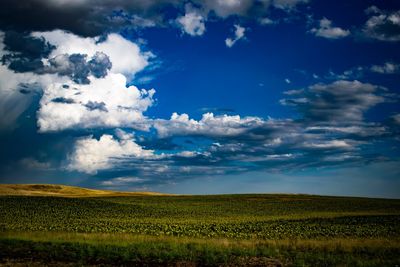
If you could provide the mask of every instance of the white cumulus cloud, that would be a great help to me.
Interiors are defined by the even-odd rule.
[[[138,45],[127,40],[118,34],[113,33],[108,35],[104,41],[100,40],[100,37],[88,38],[80,37],[76,35],[59,30],[48,32],[36,32],[32,33],[32,36],[37,37],[43,37],[50,43],[56,46],[56,48],[50,55],[51,58],[64,54],[85,54],[92,58],[96,52],[102,52],[108,56],[112,63],[111,73],[121,73],[130,78],[136,73],[142,70],[149,64],[149,59],[153,56],[150,52],[143,53]]]
[[[164,137],[175,135],[194,135],[217,136],[228,136],[237,135],[243,133],[247,130],[263,124],[265,121],[258,117],[246,117],[242,118],[238,115],[232,116],[226,115],[216,116],[212,113],[205,113],[199,121],[192,119],[191,120],[187,114],[181,114],[173,113],[170,120],[163,120],[159,119],[154,122],[154,127],[157,131],[159,136]]]
[[[45,88],[43,96],[40,102],[40,108],[38,112],[38,124],[40,131],[44,132],[49,131],[57,131],[72,128],[121,127],[129,127],[142,129],[147,126],[143,124],[144,120],[143,112],[153,104],[154,89],[148,90],[140,90],[134,86],[126,87],[126,78],[121,74],[112,74],[100,79],[90,78],[90,84],[79,85],[72,82],[62,83],[52,83]]]
[[[206,29],[205,26],[205,19],[201,14],[194,10],[187,10],[186,14],[183,16],[177,18],[178,23],[182,29],[182,31],[192,36],[199,36],[203,35]]]
[[[235,36],[232,38],[227,38],[225,41],[225,43],[227,47],[231,47],[239,40],[243,38],[244,38],[245,34],[245,28],[240,26],[241,25],[234,25],[235,29],[235,33],[234,31]]]
[[[0,120],[0,129],[11,129],[17,120],[30,105],[35,96],[39,97],[43,93],[40,103],[40,107],[37,113],[37,123],[41,132],[58,131],[73,128],[118,127],[131,127],[137,129],[143,129],[150,127],[144,124],[144,113],[153,103],[154,89],[146,90],[126,85],[134,75],[149,65],[149,59],[154,56],[149,52],[142,52],[137,44],[131,42],[116,34],[110,34],[103,39],[99,37],[87,38],[77,36],[73,34],[59,30],[49,32],[34,32],[30,36],[41,38],[55,47],[47,58],[41,59],[45,66],[51,67],[49,60],[62,60],[73,54],[85,55],[89,58],[98,55],[109,58],[112,66],[106,77],[97,78],[92,75],[87,76],[89,84],[78,84],[70,77],[59,73],[47,74],[28,72],[19,73],[12,70],[5,65],[0,65],[0,110],[4,115]],[[4,33],[0,31],[0,56],[12,52],[5,50],[4,41]],[[59,66],[63,67],[70,62],[60,62]]]
[[[370,70],[373,72],[374,72],[382,74],[392,74],[400,72],[400,64],[398,64],[391,62],[386,62],[382,65],[375,65],[371,66]]]
[[[400,10],[390,12],[388,11],[381,10],[375,6],[370,6],[366,11],[367,14],[373,14],[366,22],[363,29],[365,36],[382,41],[391,41],[393,42],[400,41]]]
[[[101,136],[99,140],[96,139],[92,136],[88,136],[77,140],[73,151],[69,156],[69,165],[66,167],[70,170],[74,170],[90,174],[94,174],[99,170],[103,170],[112,168],[119,162],[118,158],[126,158],[149,159],[157,158],[158,156],[154,154],[154,150],[148,150],[144,149],[135,142],[134,136],[118,129],[117,136],[118,134],[118,140],[111,135],[105,134]]]
[[[330,39],[337,39],[345,37],[349,35],[350,35],[350,31],[337,27],[332,26],[332,21],[326,18],[324,18],[319,21],[319,27],[317,28],[312,28],[310,32],[316,35],[317,36]]]

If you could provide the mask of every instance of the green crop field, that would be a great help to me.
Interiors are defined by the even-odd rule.
[[[206,196],[169,196],[155,195],[72,197],[48,196],[4,195],[0,197],[0,263],[7,266],[22,264],[33,266],[51,265],[58,266],[90,265],[103,266],[289,266],[400,266],[400,200],[316,196],[304,195],[228,195]]]

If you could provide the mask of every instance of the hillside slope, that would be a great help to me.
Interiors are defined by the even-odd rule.
[[[161,193],[149,192],[120,192],[107,190],[103,190],[89,189],[80,187],[72,186],[61,185],[51,184],[0,184],[0,195],[6,195],[29,196],[55,196],[78,197],[88,197],[111,196],[119,196],[152,195],[166,195]]]

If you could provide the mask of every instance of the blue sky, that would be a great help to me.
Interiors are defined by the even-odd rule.
[[[148,2],[75,0],[29,0],[23,5],[7,0],[0,4],[0,166],[0,183],[50,183],[75,185],[103,189],[205,194],[217,193],[276,192],[385,197],[400,197],[399,137],[400,123],[399,89],[400,75],[400,4],[396,1],[339,1],[331,2],[312,0],[221,0],[217,1],[199,0],[188,1],[160,0]]]

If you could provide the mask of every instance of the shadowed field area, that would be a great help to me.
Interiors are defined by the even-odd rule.
[[[78,194],[91,195],[91,190],[70,187],[79,197],[71,197],[71,191],[64,191],[67,197],[30,195],[4,195],[0,197],[0,262],[4,265],[28,264],[33,266],[52,265],[79,265],[196,266],[385,266],[394,266],[400,264],[400,200],[318,196],[269,194],[190,196],[132,194],[128,195],[93,193],[91,198],[82,197]],[[44,191],[54,190],[46,187]]]

